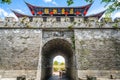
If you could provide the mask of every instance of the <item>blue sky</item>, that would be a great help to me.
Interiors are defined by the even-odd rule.
[[[67,5],[66,1],[68,0],[12,0],[12,3],[10,5],[6,4],[0,4],[0,18],[4,18],[6,16],[11,16],[15,17],[15,16],[11,11],[10,9],[12,9],[25,14],[31,15],[31,14],[26,4],[25,5],[25,1],[31,4],[38,6],[57,6],[55,7],[60,6],[67,6]],[[106,9],[105,6],[104,8],[105,3],[101,3],[101,0],[95,0],[90,9],[89,10],[87,15],[89,15],[97,13],[102,11]],[[89,4],[90,3],[87,3],[83,0],[74,0],[74,4],[70,5],[73,6],[81,6]],[[120,11],[117,11],[112,14],[112,18],[119,17],[120,17]]]
[[[54,61],[58,61],[59,63],[64,62],[65,64],[65,60],[64,57],[63,57],[59,55],[57,56],[52,60]]]

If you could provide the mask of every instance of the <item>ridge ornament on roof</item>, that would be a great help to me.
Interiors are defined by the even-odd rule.
[[[23,17],[31,17],[33,16],[26,15],[13,10],[11,10],[18,18]]]

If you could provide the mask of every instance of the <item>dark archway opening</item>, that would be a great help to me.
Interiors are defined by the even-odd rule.
[[[41,68],[42,66],[41,73],[41,80],[47,80],[52,76],[53,62],[53,58],[58,55],[60,55],[64,57],[65,58],[66,68],[66,75],[68,79],[69,77],[69,80],[75,80],[76,73],[75,66],[75,60],[73,52],[72,45],[67,41],[63,39],[57,39],[59,38],[48,41],[43,47],[42,50],[42,64]]]

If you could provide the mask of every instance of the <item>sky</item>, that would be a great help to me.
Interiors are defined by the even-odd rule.
[[[8,5],[9,4],[0,4],[0,18],[4,19],[4,17],[13,17],[17,18],[14,14],[14,13],[10,11],[13,10],[14,10],[24,14],[31,15],[30,11],[29,10],[29,9],[25,3],[26,2],[27,2],[33,5],[40,6],[50,6],[48,7],[53,6],[57,7],[60,6],[67,6],[67,3],[66,2],[67,0],[12,0],[12,3]],[[105,3],[101,3],[101,0],[95,0],[91,7],[90,8],[87,14],[88,15],[95,14],[105,10],[107,8],[103,7],[105,6]],[[88,3],[83,0],[74,0],[74,4],[71,5],[71,7],[74,6],[83,6],[88,4],[90,3]],[[113,19],[117,17],[120,17],[120,11],[115,11],[112,15],[112,17]]]
[[[64,62],[65,64],[65,60],[64,57],[63,57],[59,55],[57,56],[53,59],[53,62],[56,61],[60,62],[58,63]]]

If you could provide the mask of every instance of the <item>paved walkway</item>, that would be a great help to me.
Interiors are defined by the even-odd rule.
[[[58,76],[53,76],[47,80],[69,80],[65,77],[60,78],[59,76]]]
[[[52,77],[51,77],[47,80],[70,80],[68,79],[64,76],[60,78],[59,75],[59,73],[57,72],[55,72]]]

